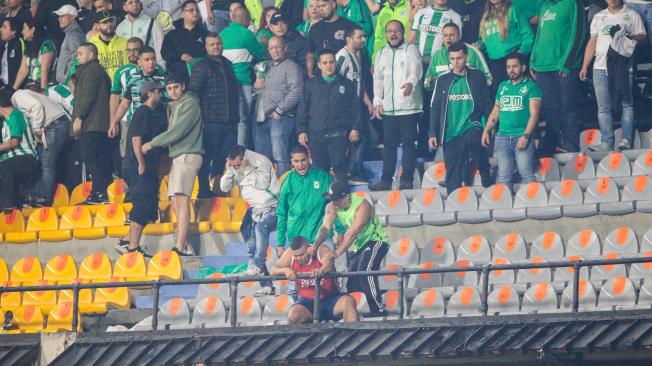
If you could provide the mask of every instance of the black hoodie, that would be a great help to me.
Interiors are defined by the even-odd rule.
[[[178,73],[183,73],[187,75],[186,63],[181,60],[181,55],[185,53],[195,58],[206,56],[205,43],[205,39],[207,32],[200,24],[196,25],[192,30],[188,30],[183,27],[183,19],[179,19],[173,23],[175,28],[165,35],[161,50],[162,57],[166,61],[167,67],[169,72]]]

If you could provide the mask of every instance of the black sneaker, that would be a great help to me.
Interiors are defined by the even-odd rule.
[[[180,250],[176,247],[173,247],[171,250],[176,253],[181,257],[189,257],[193,255],[184,252]]]
[[[371,184],[369,185],[369,189],[373,191],[386,191],[391,190],[391,183],[382,180],[378,182],[373,184]]]
[[[137,252],[143,255],[143,257],[148,258],[152,258],[152,255],[151,255],[147,253],[140,247],[137,247],[133,249],[127,249],[126,252],[130,253]]]
[[[91,194],[86,201],[87,206],[88,205],[97,205],[108,204],[109,202],[108,198],[106,194]]]
[[[119,239],[119,241],[115,244],[114,245],[114,249],[120,254],[124,254],[127,252],[130,241],[121,239]]]

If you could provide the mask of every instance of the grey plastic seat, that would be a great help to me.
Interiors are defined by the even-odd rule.
[[[591,216],[599,214],[597,204],[584,204],[584,194],[580,186],[577,181],[568,179],[554,184],[550,193],[549,202],[549,206],[561,206],[563,216],[570,217],[574,217],[578,218]]]
[[[652,306],[652,281],[647,280],[643,282],[643,283],[640,287],[639,295],[637,301],[637,308],[641,308],[648,309]]]
[[[567,282],[572,282],[574,279],[574,267],[571,266],[567,267],[557,267],[554,271],[553,284],[558,291],[561,291]],[[589,280],[589,272],[588,267],[581,267],[580,272],[580,279]],[[575,261],[584,260],[585,258],[577,255],[568,256],[565,260],[570,261]]]
[[[421,262],[431,262],[440,266],[449,266],[454,264],[456,259],[455,250],[450,240],[444,237],[440,236],[426,243],[421,252]]]
[[[494,315],[518,313],[520,310],[520,301],[519,294],[513,286],[509,285],[502,285],[497,287],[489,294],[487,299],[488,309],[488,314]]]
[[[442,278],[441,274],[437,273],[423,273],[423,274],[410,275],[408,282],[408,288],[415,289],[421,289],[438,287],[442,287]],[[428,269],[437,268],[437,265],[431,262],[420,263],[419,268]]]
[[[421,187],[422,189],[431,188],[440,188],[439,182],[446,180],[446,168],[444,162],[441,162],[436,162],[425,171],[422,181]]]
[[[524,220],[526,217],[524,210],[513,210],[513,197],[510,189],[504,184],[499,183],[491,186],[484,191],[481,197],[479,207],[479,212],[486,212],[489,217],[493,217],[496,221],[506,221],[508,222]]]
[[[516,260],[523,260],[527,258],[527,250],[524,238],[520,234],[513,232],[500,237],[494,244],[493,253],[494,258],[505,258],[513,261]]]
[[[530,284],[534,284],[542,282],[552,282],[552,268],[531,268],[529,269],[521,269],[517,271],[516,281],[515,284],[515,288],[521,293],[525,292],[525,291]],[[546,263],[547,261],[542,257],[535,257],[528,259],[528,263]]]
[[[237,300],[237,322],[240,324],[260,324],[262,316],[261,306],[257,298],[250,296],[244,296]]]
[[[423,318],[440,317],[444,316],[445,310],[445,304],[441,293],[435,288],[432,288],[424,290],[417,295],[412,302],[409,317],[412,318]]]
[[[528,218],[532,219],[545,220],[553,219],[561,217],[561,207],[548,206],[548,194],[544,185],[539,182],[532,182],[520,187],[517,192],[514,199],[514,209],[525,209]]]
[[[193,328],[218,327],[227,326],[226,308],[222,300],[213,296],[212,296],[201,299],[195,306],[193,312],[191,324]]]
[[[652,228],[645,232],[640,241],[640,252],[643,253],[648,251],[652,251]]]
[[[625,202],[628,201],[635,201],[636,212],[652,213],[652,181],[648,175],[641,175],[630,178],[623,188],[622,193],[621,201]]]
[[[521,312],[526,313],[552,312],[557,311],[558,307],[557,295],[553,286],[547,282],[539,282],[531,285],[524,294],[522,302]]]
[[[596,178],[607,177],[626,177],[631,176],[631,167],[629,161],[625,155],[621,152],[611,152],[599,162],[596,172]]]
[[[196,298],[199,299],[210,297],[215,297],[224,301],[230,301],[230,283],[215,283],[213,284],[203,284],[199,285]],[[212,276],[215,277],[223,277],[223,273],[217,273]]]
[[[382,276],[378,276],[378,282],[380,290],[385,290],[398,289],[399,285],[399,276],[393,275],[384,275]],[[381,269],[388,271],[395,271],[400,270],[403,266],[396,264],[387,264]]]
[[[629,272],[629,278],[633,281],[635,288],[639,288],[642,282],[646,280],[651,283],[648,285],[652,285],[652,267],[652,262],[648,263],[632,263]],[[652,257],[652,251],[648,251],[639,255],[646,258]]]
[[[452,295],[448,303],[446,315],[451,316],[466,316],[481,315],[481,306],[480,295],[475,287],[461,287]]]
[[[515,282],[515,274],[514,270],[492,270],[489,274],[489,284],[496,285],[501,285],[505,284],[510,285]],[[512,263],[508,259],[504,258],[494,258],[491,263],[495,265],[507,265]]]
[[[551,232],[546,232],[536,237],[531,244],[530,257],[542,257],[547,259],[558,258],[563,258],[565,255],[565,248],[563,240],[557,232],[549,231]]]
[[[560,172],[558,163],[555,159],[548,157],[540,158],[538,168],[535,174],[537,181],[544,182],[556,181],[560,180]]]
[[[578,310],[583,311],[591,311],[595,310],[597,296],[593,285],[587,280],[582,279],[579,281],[578,302]],[[565,287],[566,288],[562,291],[560,308],[566,311],[571,311],[573,304],[573,295],[574,287],[572,282]]]
[[[262,314],[262,318],[263,322],[268,323],[283,324],[287,323],[288,316],[290,309],[294,304],[292,297],[288,295],[276,295],[270,300],[265,304],[264,309]]]
[[[444,201],[439,192],[435,188],[431,188],[419,191],[410,202],[409,212],[409,216],[419,216],[424,224],[441,225],[451,224],[451,223],[455,222],[455,213],[443,213]]]
[[[593,160],[588,156],[584,154],[577,154],[567,163],[566,163],[562,169],[561,180],[572,179],[576,180],[583,179],[595,179],[595,166]]]
[[[159,307],[158,316],[158,329],[182,328],[189,327],[190,321],[190,310],[187,301],[181,297],[177,297],[169,300]]]
[[[624,215],[635,211],[633,202],[620,202],[620,194],[616,183],[610,178],[597,178],[587,187],[584,200],[585,204],[599,204],[598,209],[601,214],[612,215]]]
[[[398,314],[400,314],[400,305],[399,292],[396,290],[390,290],[385,292],[382,296],[382,301],[385,306],[385,309],[390,315],[380,319],[384,320],[394,320],[398,319]],[[408,310],[407,297],[403,297],[404,310],[404,314],[407,314]]]
[[[617,307],[632,308],[636,305],[636,294],[634,286],[631,280],[624,276],[609,279],[601,288],[597,306],[598,309],[609,309],[616,310]]]
[[[566,254],[568,256],[576,255],[585,256],[598,256],[602,253],[600,239],[595,231],[586,229],[588,230],[582,230],[572,235],[567,243]]]
[[[254,293],[262,288],[259,281],[248,281],[246,282],[239,282],[238,285],[238,296],[245,296],[254,295]]]
[[[601,133],[599,129],[585,129],[580,134],[580,151],[585,152],[590,151],[588,146],[597,146],[601,143],[602,139]]]
[[[652,174],[652,150],[649,150],[644,153],[639,155],[633,163],[632,166],[632,176],[643,175],[648,175]]]
[[[639,252],[638,239],[636,233],[630,227],[622,226],[609,232],[603,242],[603,253],[616,253],[622,255],[635,255]]]
[[[451,296],[454,291],[455,287],[462,286],[476,286],[478,283],[478,273],[475,271],[463,271],[458,272],[454,272],[444,273],[443,278],[443,286],[440,290],[443,296],[447,298]],[[456,266],[463,267],[467,267],[472,266],[475,264],[467,259],[460,259],[456,261]]]
[[[594,286],[594,287],[598,288],[602,285],[604,281],[618,277],[623,277],[627,276],[626,268],[624,264],[617,264],[615,265],[601,265],[592,267],[590,273],[590,279]],[[622,256],[618,254],[614,253],[608,253],[601,258],[606,259],[615,259],[622,258]]]
[[[459,246],[457,255],[458,259],[467,259],[477,264],[484,264],[490,262],[492,257],[491,249],[487,240],[483,235],[475,235],[464,240]]]
[[[419,264],[419,254],[417,244],[412,239],[404,238],[392,243],[386,256],[386,264],[396,264],[402,266],[415,266]]]
[[[394,190],[392,191],[384,192],[382,194],[374,205],[375,213],[380,216],[386,216],[388,221],[388,226],[403,227],[411,227],[421,225],[421,219],[420,215],[409,215],[409,209],[407,197],[398,190]]]
[[[464,186],[457,189],[446,197],[445,212],[457,212],[457,221],[460,221],[460,212],[469,212],[476,213],[478,209],[478,201],[475,192],[471,187]],[[468,218],[463,215],[461,219],[465,222],[473,223],[472,217]]]

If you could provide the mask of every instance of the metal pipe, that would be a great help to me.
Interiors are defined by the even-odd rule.
[[[576,313],[579,308],[579,291],[580,277],[581,261],[577,261],[573,263],[574,274],[573,272],[573,302],[572,311]]]
[[[399,319],[403,319],[405,310],[404,307],[404,287],[405,268],[402,268],[401,272],[399,276],[398,284],[399,312]]]
[[[153,331],[157,330],[158,324],[158,311],[159,305],[160,285],[160,281],[156,280],[153,284],[154,292],[153,300],[152,313],[152,320],[151,324],[152,328]]]
[[[321,277],[317,275],[314,279],[314,292],[313,313],[313,323],[317,323],[319,322],[319,318],[320,293],[320,287]]]
[[[483,315],[486,316],[488,313],[488,301],[489,279],[489,274],[492,269],[492,264],[490,263],[483,266],[481,274],[482,283],[481,304],[481,310]]]
[[[72,315],[73,316],[72,321],[72,332],[77,333],[78,324],[79,320],[79,291],[80,291],[78,283],[75,283],[73,288]]]
[[[230,313],[229,312],[231,327],[237,327],[237,295],[238,291],[237,289],[239,280],[240,279],[236,277],[230,284],[230,292],[231,296]]]

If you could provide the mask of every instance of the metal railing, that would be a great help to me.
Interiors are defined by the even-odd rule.
[[[387,270],[352,272],[335,272],[327,273],[321,276],[314,276],[306,274],[296,276],[300,278],[315,278],[315,297],[313,313],[313,322],[317,322],[319,318],[320,290],[319,283],[323,277],[342,278],[376,276],[398,276],[398,283],[399,319],[403,319],[405,315],[405,281],[410,275],[451,273],[460,272],[476,272],[480,274],[481,295],[481,311],[484,316],[488,316],[489,275],[492,271],[505,270],[536,269],[573,267],[573,291],[572,312],[578,312],[579,306],[579,292],[580,272],[581,268],[594,266],[645,263],[652,263],[652,257],[629,257],[625,258],[545,262],[541,263],[488,264],[471,266],[454,266],[430,268],[405,268],[397,270]],[[41,291],[73,290],[72,312],[72,331],[77,332],[79,317],[79,294],[81,290],[90,289],[128,287],[152,287],[154,291],[151,327],[155,331],[158,327],[158,317],[160,290],[162,286],[199,285],[204,284],[219,284],[228,283],[230,287],[230,303],[229,320],[232,327],[238,326],[237,315],[238,283],[267,280],[286,280],[286,276],[238,276],[232,277],[179,280],[164,280],[129,282],[95,283],[80,283],[57,285],[0,287],[0,296],[6,292]]]

